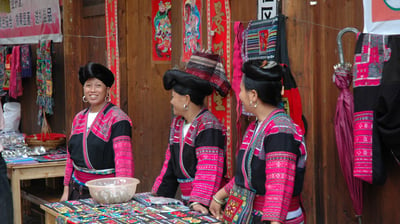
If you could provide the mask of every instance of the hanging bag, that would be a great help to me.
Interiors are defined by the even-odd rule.
[[[231,223],[250,223],[251,219],[251,215],[253,208],[254,199],[256,194],[255,192],[239,186],[235,184],[230,191],[229,196],[224,212],[223,217],[226,224]]]
[[[264,20],[256,20],[250,21],[247,28],[243,31],[243,62],[250,60],[258,60],[279,61],[280,37],[279,27],[280,21],[284,17],[280,15],[273,18]]]

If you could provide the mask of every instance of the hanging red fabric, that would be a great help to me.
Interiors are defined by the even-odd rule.
[[[223,59],[227,78],[230,82],[231,78],[231,24],[228,22],[231,21],[230,6],[229,0],[207,0],[207,23],[208,45],[208,49],[215,53],[220,54]],[[226,149],[227,177],[230,178],[233,176],[233,163],[232,163],[234,156],[232,156],[232,135],[231,112],[232,91],[227,96],[223,98],[215,92],[208,99],[208,107],[211,112],[224,124],[227,129],[227,151]]]
[[[110,98],[112,103],[120,107],[120,72],[119,68],[120,64],[119,58],[118,29],[118,1],[116,0],[111,1],[106,1],[105,7],[106,29],[107,55],[107,64],[109,69],[114,73],[115,79],[114,85],[112,87],[110,93]]]

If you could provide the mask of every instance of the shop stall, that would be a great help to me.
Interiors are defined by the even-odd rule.
[[[50,203],[41,205],[41,208],[45,211],[46,223],[93,223],[157,223],[161,224],[176,223],[220,223],[220,221],[211,216],[190,210],[189,207],[185,206],[179,201],[161,197],[154,197],[147,193],[140,193],[131,200],[124,203],[103,205],[98,203],[92,199],[83,199],[75,201],[70,201]],[[149,200],[145,201],[144,198],[148,199],[149,197],[154,203],[149,203]]]

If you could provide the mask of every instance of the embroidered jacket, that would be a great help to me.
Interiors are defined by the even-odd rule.
[[[113,176],[123,176],[132,177],[134,173],[133,159],[131,141],[131,133],[132,123],[129,117],[118,107],[108,102],[97,115],[89,129],[87,129],[87,123],[89,111],[88,109],[83,110],[76,115],[73,121],[70,138],[68,144],[68,153],[66,169],[64,180],[64,185],[68,185],[73,174],[75,180],[84,183],[89,180],[94,179]],[[77,170],[78,167],[89,172],[82,172]],[[112,172],[100,172],[103,170],[107,170]]]
[[[212,197],[220,187],[225,170],[226,130],[214,115],[204,108],[191,124],[185,137],[182,137],[184,121],[183,117],[174,117],[171,125],[169,143],[168,147],[166,151],[165,160],[160,175],[157,177],[152,189],[153,192],[160,196],[171,197],[175,197],[178,185],[180,185],[183,200],[189,202],[197,202],[209,207]]]
[[[257,195],[254,202],[254,209],[262,211],[262,221],[278,221],[285,224],[292,198],[299,195],[302,190],[304,176],[306,156],[306,148],[301,128],[293,123],[290,117],[281,109],[277,109],[270,114],[265,120],[257,133],[257,121],[250,124],[245,133],[237,158],[235,176],[224,188],[228,193],[234,184],[255,191]],[[249,149],[255,147],[253,156],[249,157]],[[250,185],[248,176],[251,177]]]

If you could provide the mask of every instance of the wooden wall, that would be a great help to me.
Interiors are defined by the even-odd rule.
[[[135,175],[141,180],[141,184],[137,187],[139,191],[150,191],[153,183],[156,177],[159,173],[163,162],[168,139],[170,121],[171,121],[170,93],[164,90],[162,82],[162,77],[165,71],[171,67],[170,63],[161,63],[152,61],[151,49],[152,35],[151,1],[126,1],[126,26],[125,33],[126,37],[127,75],[128,112],[133,122],[133,147],[135,162]]]
[[[335,1],[317,1],[317,5],[311,6],[308,1],[282,1],[282,9],[287,18],[287,38],[291,66],[302,96],[303,110],[308,122],[307,146],[309,151],[303,198],[307,214],[308,223],[356,223],[348,191],[340,167],[336,146],[333,123],[338,90],[332,82],[333,65],[338,63],[336,36],[340,29],[350,26],[362,29],[363,17],[362,1],[339,0]],[[180,63],[181,35],[181,0],[172,0],[173,50],[171,63],[160,63],[152,61],[151,54],[151,0],[119,0],[119,31],[121,70],[121,106],[133,120],[133,149],[135,160],[136,176],[143,182],[139,185],[138,192],[149,191],[162,166],[168,135],[171,116],[170,93],[164,90],[162,84],[162,76],[167,69]],[[80,1],[64,1],[65,107],[65,125],[69,129],[74,114],[83,108],[81,86],[77,79],[78,67],[91,59],[105,64],[105,39],[88,38],[82,35],[105,36],[104,17],[101,13],[87,14],[96,7],[87,3],[84,7]],[[392,159],[387,158],[388,180],[384,186],[374,186],[364,183],[364,202],[363,223],[397,223],[400,219],[400,214],[394,210],[400,206],[400,200],[390,200],[400,198],[398,187],[400,183],[400,176]],[[232,20],[248,21],[256,18],[256,1],[231,0]],[[355,40],[354,34],[347,34],[343,37],[345,57],[346,61],[352,62]],[[97,6],[100,1],[84,1],[92,3]]]

